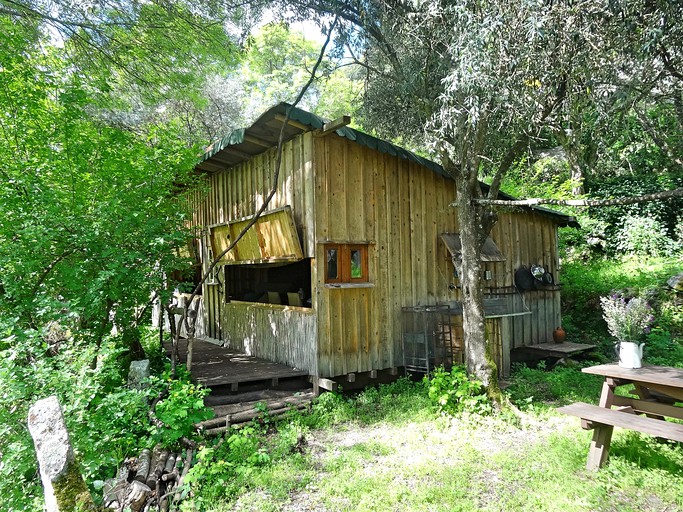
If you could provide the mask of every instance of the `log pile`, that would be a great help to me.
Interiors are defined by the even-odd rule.
[[[154,510],[168,511],[175,510],[181,496],[179,492],[184,478],[192,465],[193,449],[187,449],[184,457],[179,453],[172,453],[158,445],[151,451],[147,449],[143,450],[138,457],[126,459],[115,477],[106,481],[103,489],[104,507],[121,512],[128,509],[134,512],[142,512]]]
[[[205,436],[221,435],[232,427],[238,427],[255,419],[282,415],[291,410],[301,410],[309,407],[315,396],[312,391],[307,391],[293,395],[268,399],[262,399],[233,403],[224,403],[220,405],[214,405],[214,418],[197,424]],[[225,397],[225,402],[231,402],[230,397]]]

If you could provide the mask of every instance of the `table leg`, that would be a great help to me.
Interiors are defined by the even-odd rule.
[[[609,425],[596,425],[591,442],[586,466],[588,470],[596,470],[606,463],[609,455],[609,451],[613,430],[613,426]]]
[[[612,425],[595,424],[586,466],[588,470],[596,470],[606,463],[609,455],[609,451],[613,429]],[[603,383],[599,405],[610,410],[614,401],[614,390],[616,386],[614,379],[607,377]]]
[[[616,384],[614,380],[610,378],[606,378],[602,385],[601,398],[600,396],[599,406],[610,409],[613,403],[614,399],[614,391]]]

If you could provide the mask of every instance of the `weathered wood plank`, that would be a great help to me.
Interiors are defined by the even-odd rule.
[[[602,425],[609,425],[632,430],[676,441],[683,442],[683,425],[662,420],[649,418],[622,411],[612,410],[607,408],[579,402],[556,409],[560,412]]]
[[[272,379],[273,377],[288,378],[308,375],[307,371],[300,369],[296,369],[237,351],[228,349],[214,344],[199,340],[195,340],[193,350],[193,367],[191,373],[193,379],[209,387],[213,386],[245,383]],[[186,344],[181,343],[179,350],[181,359],[186,357]],[[171,348],[166,344],[167,351]]]
[[[237,350],[256,357],[266,358],[276,362],[308,371],[315,369],[317,326],[317,320],[314,311],[303,308],[292,308],[284,306],[233,301],[223,307],[223,338],[231,349]]]

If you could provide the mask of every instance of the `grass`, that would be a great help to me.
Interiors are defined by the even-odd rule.
[[[606,342],[604,348],[610,343],[605,323],[602,319],[599,298],[615,291],[623,291],[629,296],[645,296],[653,306],[659,323],[675,336],[683,334],[683,312],[675,293],[666,284],[668,278],[683,271],[683,257],[674,258],[625,258],[621,260],[595,260],[588,262],[575,261],[563,264],[562,271],[562,301],[563,321],[568,341],[595,343]]]
[[[548,372],[517,367],[513,380],[511,398],[525,409],[522,421],[512,421],[505,415],[482,417],[466,414],[455,418],[439,415],[428,401],[424,385],[402,381],[398,384],[365,391],[354,397],[326,394],[309,416],[294,415],[263,436],[262,444],[273,456],[269,463],[251,468],[238,491],[201,509],[217,512],[303,510],[338,511],[508,511],[683,510],[683,449],[625,430],[616,429],[609,465],[595,473],[584,470],[591,433],[581,429],[578,420],[554,413],[555,406],[578,398],[596,403],[600,385],[573,367]],[[284,449],[293,444],[293,431],[304,435],[306,443],[295,451]],[[543,388],[543,396],[528,400],[535,387]]]

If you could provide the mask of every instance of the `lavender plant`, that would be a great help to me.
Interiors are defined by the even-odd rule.
[[[618,339],[619,342],[633,341],[637,341],[650,331],[650,327],[654,320],[650,307],[646,300],[638,297],[628,299],[619,294],[615,294],[608,297],[601,297],[600,300],[603,311],[603,318],[607,323],[609,332]]]

